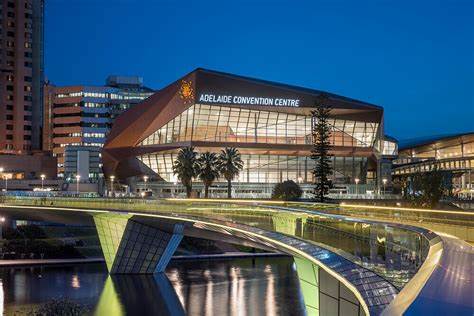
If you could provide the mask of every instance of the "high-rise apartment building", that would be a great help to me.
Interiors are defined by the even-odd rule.
[[[44,73],[43,68],[43,32],[44,0],[0,0],[0,153],[15,154],[22,154],[41,149],[41,131],[43,99],[42,93]]]
[[[154,91],[143,86],[142,77],[131,77],[109,76],[105,86],[72,86],[56,87],[47,83],[44,89],[44,120],[43,149],[52,151],[57,158],[58,172],[58,177],[73,178],[79,174],[82,180],[96,179],[101,176],[102,162],[96,158],[98,154],[100,159],[100,150],[116,116],[151,95]]]

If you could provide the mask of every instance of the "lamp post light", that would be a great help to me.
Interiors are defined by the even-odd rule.
[[[8,187],[7,187],[8,185],[8,181],[7,183],[8,179],[7,176],[4,172],[4,168],[2,167],[0,167],[0,172],[2,175],[5,181],[5,192],[7,192]]]
[[[0,240],[4,239],[3,238],[3,224],[5,223],[6,219],[5,217],[1,216],[0,219]]]
[[[149,178],[146,174],[144,177],[143,175],[143,179],[145,184],[144,183],[145,191],[147,191],[147,182]]]
[[[110,176],[111,186],[111,195],[113,198],[114,194],[114,182],[115,176],[113,175]]]
[[[358,184],[360,180],[359,178],[355,178],[354,180],[356,185],[356,198],[357,198],[359,193],[358,188]]]
[[[386,187],[387,179],[385,178],[382,179],[383,185],[383,195],[385,195],[386,189]]]
[[[75,176],[76,180],[76,190],[78,196],[79,194],[79,183],[81,176],[79,175],[77,175]]]
[[[44,181],[46,176],[43,174],[41,174],[40,178],[41,176],[41,189],[43,192],[44,188]]]

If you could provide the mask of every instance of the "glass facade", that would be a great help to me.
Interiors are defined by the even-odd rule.
[[[235,143],[242,155],[244,168],[235,181],[243,183],[278,183],[289,179],[301,183],[313,183],[313,174],[314,162],[310,157],[309,147],[301,147],[296,151],[294,145],[312,145],[312,119],[310,115],[285,113],[280,109],[273,111],[261,111],[237,107],[196,104],[191,106],[141,142],[141,146],[190,142],[208,142],[208,144],[201,144],[195,149],[199,152],[208,151],[218,152],[222,147],[221,143]],[[379,123],[337,119],[333,118],[329,120],[332,127],[331,143],[335,148],[375,148],[379,141]],[[334,183],[352,183],[354,178],[359,178],[363,184],[367,179],[369,161],[368,154],[359,156],[346,154],[332,158],[334,171],[332,179]],[[170,182],[178,182],[172,171],[172,166],[179,150],[168,150],[142,155],[137,158],[154,171],[164,180]],[[289,145],[284,149],[275,151],[268,147],[269,144]]]
[[[278,183],[289,179],[297,182],[304,183],[313,182],[313,176],[312,172],[315,162],[308,157],[300,156],[277,155],[263,154],[243,154],[242,159],[244,163],[244,168],[235,180],[244,183]],[[364,180],[366,176],[368,160],[364,157],[332,157],[334,170],[333,179],[334,183],[351,183],[352,179],[357,178]],[[166,151],[168,152],[149,154],[137,157],[167,182],[177,182],[177,178],[173,175],[172,168],[173,163],[177,157],[178,151]],[[223,178],[219,181],[225,181]]]
[[[386,156],[397,156],[398,154],[398,146],[397,142],[388,140],[383,140],[383,147],[382,154]]]
[[[296,144],[307,145],[311,144],[311,117],[307,115],[301,115],[278,112],[252,110],[243,108],[196,104],[192,106],[141,142],[141,145],[165,144],[189,141],[198,141],[244,143],[283,144]],[[379,124],[374,122],[367,122],[333,119],[329,121],[333,127],[331,141],[334,146],[361,147],[372,147],[376,139]]]

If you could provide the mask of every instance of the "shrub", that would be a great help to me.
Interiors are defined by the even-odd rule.
[[[272,194],[272,198],[275,199],[281,199],[287,201],[296,200],[300,198],[303,192],[298,184],[291,180],[287,180],[283,182],[276,184],[273,190]]]
[[[89,313],[89,308],[86,306],[72,301],[66,298],[62,299],[53,299],[47,302],[41,306],[37,309],[32,311],[29,315],[42,316],[54,315],[75,316],[85,315]]]

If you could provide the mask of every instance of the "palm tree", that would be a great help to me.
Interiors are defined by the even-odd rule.
[[[218,156],[214,153],[206,152],[201,154],[197,161],[199,165],[198,176],[203,182],[205,189],[205,198],[208,198],[208,194],[209,188],[215,180],[219,177],[218,162]]]
[[[227,187],[228,198],[231,198],[231,182],[235,177],[239,175],[240,172],[243,168],[243,162],[240,155],[239,151],[235,148],[230,148],[226,147],[226,148],[222,150],[219,156],[219,160],[218,164],[219,171],[224,177],[227,181],[228,184]]]
[[[187,198],[191,198],[192,186],[192,180],[197,174],[198,169],[197,154],[194,150],[194,147],[185,147],[180,150],[176,159],[173,164],[173,174],[176,175],[186,189]]]

